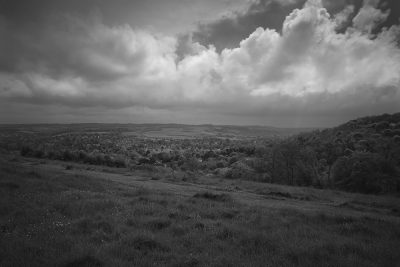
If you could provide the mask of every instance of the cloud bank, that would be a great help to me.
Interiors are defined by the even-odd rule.
[[[206,111],[217,116],[252,116],[260,118],[275,116],[301,116],[318,119],[314,125],[327,125],[324,118],[335,116],[346,118],[379,112],[396,112],[400,101],[400,52],[399,45],[400,27],[396,25],[373,32],[390,15],[390,9],[381,10],[377,1],[365,1],[356,15],[353,7],[348,5],[334,15],[330,15],[319,0],[308,0],[301,9],[294,9],[284,20],[281,31],[260,27],[240,42],[239,47],[223,49],[220,53],[213,45],[207,47],[188,39],[186,44],[188,52],[183,56],[178,56],[179,41],[176,37],[157,34],[123,25],[107,26],[97,14],[85,19],[67,15],[53,18],[51,23],[37,31],[23,31],[14,26],[10,20],[0,16],[0,101],[18,104],[51,105],[59,105],[83,110],[89,107],[109,109],[135,109],[139,108],[189,114]],[[340,33],[337,29],[347,20],[350,26]],[[190,122],[190,116],[185,114],[186,122]]]

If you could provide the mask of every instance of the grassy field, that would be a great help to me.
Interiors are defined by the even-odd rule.
[[[217,179],[208,177],[199,177],[191,179],[141,173],[130,173],[119,169],[89,168],[84,165],[38,160],[4,156],[0,161],[0,266],[400,266],[400,198],[388,196],[375,196],[264,184],[246,181]]]

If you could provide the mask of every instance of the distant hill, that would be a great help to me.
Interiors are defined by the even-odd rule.
[[[222,125],[195,125],[173,124],[114,124],[92,123],[83,123],[81,124],[32,124],[10,125],[0,125],[0,132],[22,132],[46,134],[81,133],[120,133],[126,135],[132,135],[141,137],[158,138],[176,138],[180,139],[189,138],[218,137],[223,138],[241,138],[264,137],[284,137],[312,130],[312,128],[280,128],[268,126],[244,126]]]

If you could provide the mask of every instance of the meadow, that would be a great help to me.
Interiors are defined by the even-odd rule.
[[[133,172],[125,169],[43,159],[27,158],[16,155],[3,154],[0,163],[0,266],[7,266],[398,266],[400,262],[400,202],[397,196],[377,196],[255,182],[254,181],[217,179],[209,176],[181,177],[154,176],[151,172]]]

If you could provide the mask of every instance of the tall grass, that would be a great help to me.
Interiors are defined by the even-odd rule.
[[[323,212],[306,212],[300,209],[265,208],[240,204],[227,193],[202,192],[191,196],[178,196],[139,187],[126,187],[120,184],[90,177],[54,171],[39,172],[15,165],[0,169],[0,266],[399,266],[400,262],[400,224],[397,220],[388,221],[338,215],[333,216]]]

